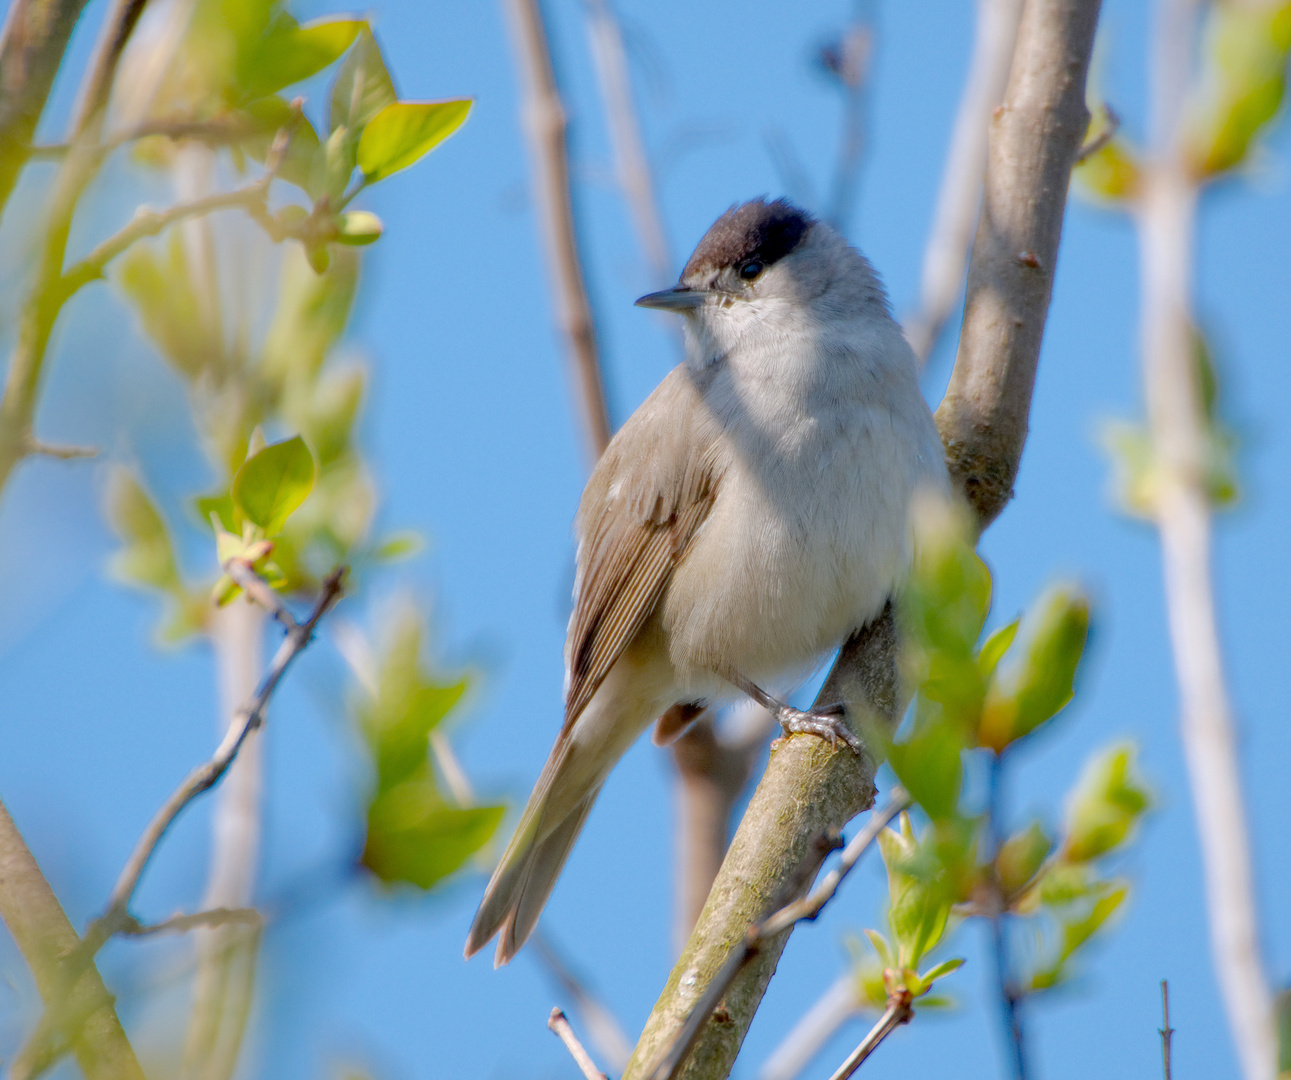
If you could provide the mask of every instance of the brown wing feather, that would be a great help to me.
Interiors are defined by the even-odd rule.
[[[569,673],[565,726],[567,730],[585,708],[620,655],[654,611],[678,562],[713,506],[721,471],[716,460],[713,421],[684,366],[671,373],[612,442],[588,483],[577,520],[581,539],[574,608],[567,646]]]

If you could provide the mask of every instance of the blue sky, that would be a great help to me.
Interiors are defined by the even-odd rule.
[[[477,671],[475,689],[454,741],[480,793],[523,800],[560,725],[561,651],[573,562],[569,527],[586,472],[581,431],[543,277],[508,38],[498,4],[379,3],[376,28],[402,95],[477,98],[467,126],[428,160],[382,184],[368,201],[388,229],[370,256],[349,347],[371,360],[375,378],[363,436],[383,496],[382,525],[423,530],[431,542],[417,561],[378,577],[345,615],[370,627],[397,592],[410,588],[430,610],[441,663]],[[995,622],[1010,618],[1054,576],[1076,576],[1095,594],[1095,628],[1076,703],[1017,756],[1007,800],[1013,815],[1058,822],[1061,797],[1095,748],[1133,738],[1159,800],[1125,869],[1136,886],[1127,912],[1071,985],[1030,1011],[1037,1077],[1155,1076],[1160,978],[1171,980],[1177,1078],[1234,1076],[1236,1068],[1210,963],[1192,807],[1183,768],[1154,534],[1111,509],[1096,428],[1105,417],[1139,415],[1136,245],[1130,221],[1072,198],[1016,499],[982,542],[996,581]],[[287,910],[267,934],[246,1075],[302,1080],[354,1060],[384,1078],[573,1076],[573,1065],[543,1024],[560,995],[529,954],[496,973],[485,958],[464,965],[460,948],[484,878],[470,875],[428,899],[380,899],[362,882],[340,883],[362,780],[337,700],[348,679],[325,634],[276,699],[268,736],[269,773],[261,897]],[[108,582],[102,568],[113,543],[101,519],[102,464],[27,463],[0,502],[0,681],[4,694],[0,792],[77,926],[97,912],[142,825],[191,765],[210,753],[215,725],[210,654],[198,648],[162,653],[150,645],[153,604]],[[1291,592],[1284,545],[1291,518],[1289,372],[1291,245],[1287,126],[1279,124],[1247,176],[1207,194],[1198,231],[1197,311],[1218,346],[1229,418],[1241,435],[1242,503],[1218,523],[1216,573],[1253,830],[1269,972],[1280,985],[1291,968],[1291,843],[1284,663]],[[840,97],[812,67],[812,50],[843,26],[851,5],[621,0],[647,141],[657,161],[662,206],[675,266],[730,203],[764,193],[810,198],[826,191],[838,144]],[[669,759],[644,743],[613,774],[543,920],[632,1035],[640,1028],[670,968],[671,812]],[[972,39],[971,3],[880,1],[867,153],[850,235],[885,277],[898,314],[912,308],[927,227]],[[171,513],[210,477],[190,438],[181,388],[154,360],[123,309],[102,288],[81,297],[59,339],[38,428],[46,439],[100,444],[109,458],[138,461]],[[577,204],[613,419],[620,423],[675,362],[673,338],[631,300],[652,287],[616,187],[578,0],[548,4],[556,57],[569,102]],[[898,1031],[868,1068],[976,1078],[1003,1074],[988,952],[974,929],[953,944],[970,962],[947,983],[960,1007]],[[864,864],[821,920],[795,933],[735,1071],[747,1078],[843,966],[843,936],[875,923],[884,886],[878,861]],[[168,990],[184,955],[172,945],[113,943],[102,960],[141,1047],[178,1021]],[[1133,136],[1143,133],[1146,4],[1108,0],[1103,16],[1104,84]],[[137,898],[140,913],[157,916],[195,905],[203,887],[209,809],[201,805],[167,839]],[[0,942],[0,1057],[31,1017],[32,984],[8,939]],[[864,1031],[848,1026],[806,1075],[826,1077]],[[931,359],[923,389],[935,405],[954,359],[950,340]],[[789,185],[768,150],[769,140],[789,146],[810,186]],[[119,176],[97,202],[104,215],[128,213],[132,195]],[[18,245],[25,225],[10,209],[1,236]],[[74,43],[83,58],[98,8]]]

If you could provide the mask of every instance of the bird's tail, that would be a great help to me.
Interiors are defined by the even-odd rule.
[[[560,783],[563,789],[570,781],[571,742],[563,738],[555,745],[524,811],[515,832],[490,881],[468,935],[464,954],[469,959],[497,933],[499,937],[494,966],[506,964],[529,938],[603,784],[597,781],[570,808],[568,798],[552,799],[553,789]],[[556,821],[549,809],[560,815]]]

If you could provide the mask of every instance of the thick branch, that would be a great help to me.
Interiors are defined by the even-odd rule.
[[[567,124],[555,77],[539,0],[505,0],[524,85],[523,118],[533,160],[536,212],[544,232],[550,282],[554,293],[559,325],[564,333],[588,429],[587,434],[591,459],[596,460],[609,442],[611,431],[605,400],[594,324],[581,266],[573,214],[566,135]]]
[[[984,527],[997,517],[1011,496],[1027,432],[1032,391],[1053,282],[1071,169],[1090,120],[1084,101],[1085,78],[1099,7],[1099,0],[1048,0],[1026,3],[1005,100],[993,116],[987,159],[987,177],[969,274],[964,320],[955,367],[937,417],[953,479],[969,500]]]
[[[13,0],[8,10],[0,43],[0,214],[4,207],[28,158],[35,131],[74,26],[87,0]]]
[[[69,990],[66,968],[80,943],[76,933],[5,808],[0,803],[0,915],[29,966],[47,1008],[57,1007],[62,1001],[71,1014],[82,1019],[72,1037],[71,1047],[87,1080],[143,1080],[143,1073],[114,1010],[112,999],[93,963],[82,966]],[[39,1065],[21,1057],[12,1063],[11,1076],[30,1075]]]
[[[1025,438],[1027,417],[1058,249],[1070,171],[1087,126],[1084,87],[1100,0],[1030,0],[1021,23],[1006,98],[992,125],[982,212],[969,275],[969,294],[960,351],[949,392],[937,414],[952,474],[985,525],[999,513],[1011,492]],[[697,926],[646,1025],[624,1079],[641,1076],[684,1023],[684,1019],[778,887],[801,862],[813,837],[836,830],[873,802],[874,761],[831,751],[818,740],[794,738],[780,742],[736,835]],[[859,731],[867,718],[893,724],[897,714],[895,627],[890,610],[846,643],[817,701],[846,703],[849,722]],[[788,935],[768,944],[738,975],[719,1009],[708,1017],[679,1075],[714,1080],[727,1076]]]

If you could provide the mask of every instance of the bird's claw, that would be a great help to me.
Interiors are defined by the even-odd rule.
[[[863,745],[845,722],[846,709],[841,705],[828,705],[808,712],[783,705],[775,717],[787,735],[802,733],[809,734],[828,740],[832,748],[836,749],[839,742],[843,743],[858,756],[863,753]]]

